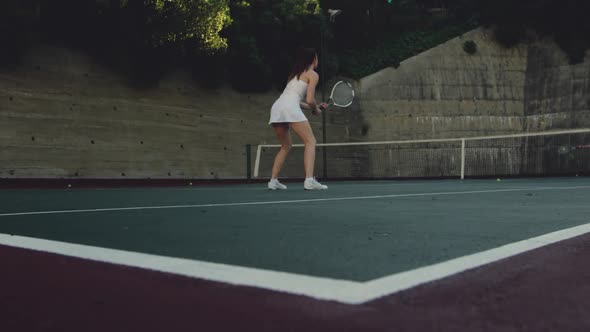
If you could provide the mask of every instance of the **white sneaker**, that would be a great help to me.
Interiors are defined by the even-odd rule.
[[[287,189],[287,186],[284,185],[277,180],[275,179],[268,182],[268,189],[271,190],[275,190],[280,189],[278,190],[283,190]]]
[[[323,190],[328,189],[328,186],[327,185],[323,185],[314,178],[310,178],[312,179],[306,179],[304,182],[304,189],[307,190]]]

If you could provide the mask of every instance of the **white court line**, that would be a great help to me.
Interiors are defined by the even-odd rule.
[[[81,258],[89,260],[116,264],[164,272],[196,278],[227,283],[236,285],[249,286],[302,295],[312,296],[319,299],[330,300],[342,298],[346,299],[347,295],[343,290],[352,289],[359,286],[357,282],[324,278],[229,265],[201,261],[148,254],[76,244],[4,234],[0,234],[0,244],[15,247]]]
[[[520,254],[552,244],[590,233],[590,223],[550,233],[540,236],[505,245],[492,249],[424,267],[384,277],[367,282],[363,286],[362,293],[358,294],[356,298],[357,303],[361,303],[411,288],[457,274]]]
[[[185,276],[237,285],[248,286],[306,296],[322,300],[329,300],[349,304],[360,304],[426,283],[431,282],[551,244],[576,237],[590,232],[590,223],[550,233],[448,261],[392,275],[366,282],[358,282],[317,277],[213,263],[193,260],[168,257],[110,249],[11,235],[0,234],[0,244],[15,247],[58,254],[91,260],[165,272]]]
[[[223,207],[242,206],[261,205],[284,204],[291,204],[317,202],[337,201],[358,200],[392,198],[430,196],[456,195],[492,193],[508,192],[531,191],[554,190],[567,190],[590,189],[590,186],[573,186],[571,187],[536,187],[488,190],[466,191],[403,194],[345,197],[307,199],[293,200],[269,201],[247,202],[225,203],[197,204],[182,205],[152,206],[123,207],[113,208],[82,209],[64,210],[36,211],[25,212],[1,213],[0,217],[15,216],[56,214],[77,213],[106,212],[111,211],[146,210],[165,209],[201,208],[208,207]]]

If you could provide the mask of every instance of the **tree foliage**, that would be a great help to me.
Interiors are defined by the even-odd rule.
[[[227,58],[229,65],[229,76],[232,86],[241,91],[264,91],[273,86],[279,87],[284,85],[295,50],[299,46],[314,47],[319,50],[321,25],[323,17],[319,15],[320,9],[318,0],[284,0],[282,1],[236,1],[231,3],[231,12],[234,22],[227,31],[229,43]]]
[[[227,49],[227,39],[221,36],[221,31],[231,23],[228,0],[4,0],[0,10],[0,21],[3,27],[15,24],[18,29],[16,35],[13,29],[1,29],[0,39],[5,49],[23,50],[24,46],[19,47],[19,43],[46,42],[73,47],[89,53],[99,61],[110,65],[127,75],[135,83],[148,86],[155,83],[169,64],[178,59],[194,56],[201,53],[214,53]]]
[[[578,63],[583,61],[585,53],[590,47],[590,21],[586,17],[590,9],[590,2],[586,0],[521,0],[517,1],[509,0],[444,0],[445,5],[458,17],[463,20],[470,20],[493,28],[498,41],[508,47],[527,41],[530,35],[552,37],[568,55],[571,63]]]
[[[171,65],[191,65],[194,78],[207,86],[214,87],[227,82],[240,91],[263,91],[284,85],[295,49],[300,46],[313,47],[325,53],[320,55],[322,70],[327,77],[338,74],[360,77],[387,66],[397,66],[406,58],[480,25],[493,27],[498,41],[508,47],[518,44],[534,34],[553,37],[569,56],[572,63],[583,61],[586,51],[590,46],[590,21],[584,17],[590,8],[588,0],[293,0],[4,0],[0,5],[0,64],[14,65],[30,44],[41,41],[80,49],[129,77],[131,81],[146,86],[154,84]],[[343,13],[333,21],[328,20],[327,9],[340,9]]]
[[[214,51],[227,48],[227,40],[220,36],[220,32],[229,25],[231,21],[228,4],[227,0],[150,0],[143,3],[149,7],[155,7],[155,14],[150,22],[148,18],[148,22],[156,27],[164,27],[154,29],[153,42],[154,46],[158,46],[181,41],[194,41],[204,49],[208,51]]]

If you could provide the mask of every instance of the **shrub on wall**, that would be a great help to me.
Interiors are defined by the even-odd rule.
[[[527,33],[532,31],[539,35],[552,37],[568,56],[571,64],[582,62],[586,52],[590,47],[590,24],[586,14],[590,11],[590,2],[586,0],[540,0],[446,0],[446,4],[457,17],[464,21],[470,20],[482,25],[492,27],[497,41],[505,47],[511,47],[526,41]],[[415,0],[427,2],[427,0]]]
[[[467,53],[471,55],[475,54],[477,51],[477,45],[474,41],[470,40],[468,41],[466,41],[463,45],[463,50]]]

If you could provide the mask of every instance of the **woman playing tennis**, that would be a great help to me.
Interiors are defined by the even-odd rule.
[[[278,176],[291,147],[290,128],[300,137],[304,144],[304,169],[305,173],[304,190],[321,190],[329,188],[317,181],[313,176],[315,159],[316,140],[309,123],[302,109],[311,110],[312,114],[318,115],[329,106],[325,103],[317,104],[315,98],[315,90],[319,80],[319,76],[315,71],[318,65],[318,56],[314,49],[302,48],[297,51],[295,62],[286,87],[281,95],[272,106],[269,124],[273,126],[281,147],[275,158],[272,170],[271,179],[268,184],[269,190],[288,189],[285,185],[278,181]]]

